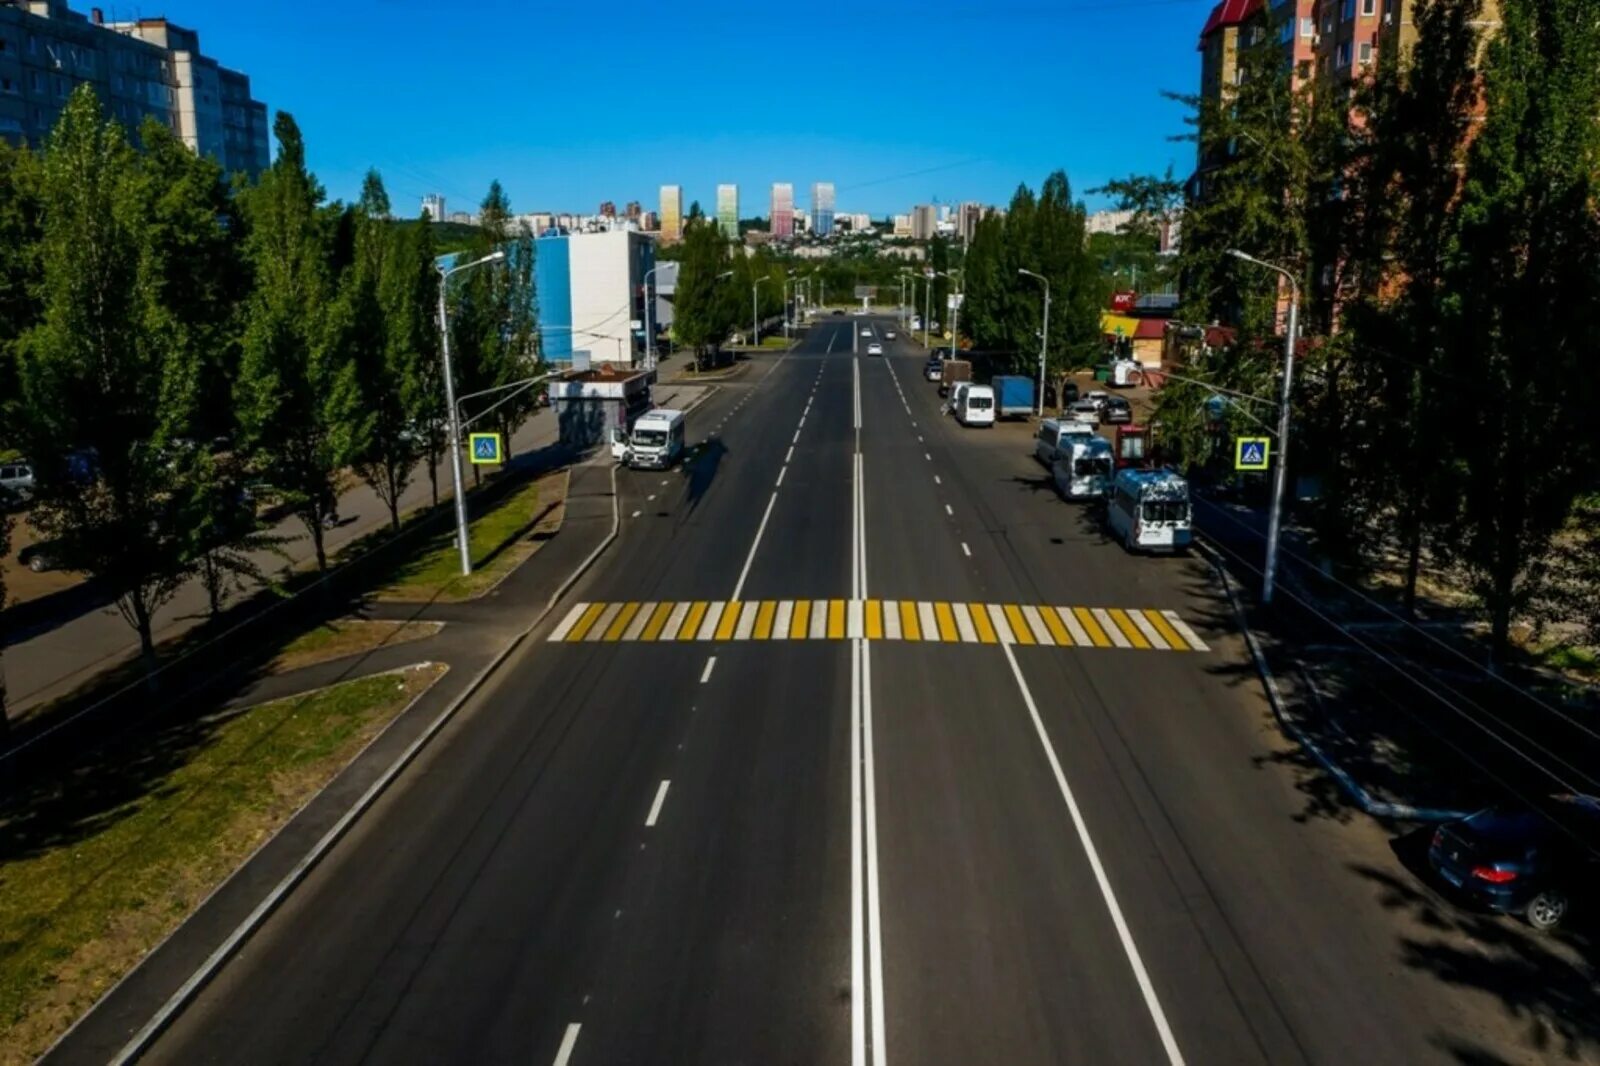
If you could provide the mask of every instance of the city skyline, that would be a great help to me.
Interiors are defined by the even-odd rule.
[[[516,24],[526,13],[508,0],[483,0],[471,18],[430,20],[430,77],[417,79],[409,46],[416,27],[385,0],[348,0],[286,20],[275,8],[205,0],[165,0],[163,14],[202,33],[207,51],[251,76],[254,97],[294,115],[304,134],[309,163],[333,199],[354,200],[369,167],[379,170],[395,202],[417,204],[426,193],[445,195],[452,209],[476,211],[492,180],[500,180],[516,211],[589,211],[602,198],[656,204],[660,184],[681,184],[685,211],[696,199],[711,214],[717,183],[739,184],[763,208],[773,180],[792,180],[804,191],[819,177],[835,183],[838,211],[864,212],[881,219],[932,199],[1006,204],[1020,182],[1036,189],[1055,168],[1065,168],[1079,197],[1111,178],[1174,167],[1181,179],[1193,167],[1193,147],[1167,138],[1185,132],[1183,106],[1160,97],[1161,88],[1188,92],[1198,81],[1197,33],[1212,3],[1132,0],[1116,6],[1072,0],[1058,12],[1032,11],[1025,36],[1008,32],[1015,20],[983,18],[949,0],[934,0],[918,9],[942,45],[959,32],[962,49],[1005,48],[1009,75],[1005,85],[969,86],[932,115],[866,123],[854,118],[854,102],[880,92],[878,68],[843,49],[819,54],[811,77],[775,82],[769,91],[744,98],[719,84],[664,84],[673,120],[638,121],[637,83],[598,78],[581,48],[541,48],[537,74],[513,64],[484,64],[473,57],[485,26]],[[726,3],[694,0],[684,7],[630,9],[630,37],[669,40],[683,25],[712,24],[746,14]],[[552,40],[577,40],[589,27],[592,11],[559,1],[540,13],[542,32]],[[865,30],[903,16],[905,8],[867,4],[850,14]],[[1161,70],[1155,80],[1125,57],[1136,52]]]

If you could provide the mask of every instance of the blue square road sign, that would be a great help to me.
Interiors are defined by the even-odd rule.
[[[1270,438],[1262,437],[1241,437],[1236,439],[1235,468],[1240,471],[1265,471],[1269,468]]]
[[[469,435],[469,451],[471,462],[478,465],[495,464],[503,464],[502,443],[501,435],[497,433],[475,433]]]

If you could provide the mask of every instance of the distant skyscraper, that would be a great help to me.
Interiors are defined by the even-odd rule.
[[[911,219],[911,237],[918,240],[929,240],[935,235],[937,222],[936,208],[931,205],[915,205],[912,210]]]
[[[737,240],[739,236],[739,219],[738,188],[737,184],[718,184],[716,192],[716,218],[719,229],[728,240]]]
[[[908,214],[893,215],[893,235],[909,237],[912,233],[912,216]]]
[[[428,212],[431,220],[435,222],[442,222],[447,220],[445,208],[445,197],[439,194],[427,194],[422,197],[422,209]]]
[[[604,218],[615,218],[617,214],[615,204],[611,201],[604,201],[600,203],[598,214]]]
[[[791,237],[793,233],[793,187],[791,183],[775,183],[771,186],[771,202],[770,231],[773,237]]]
[[[662,241],[675,241],[682,237],[683,217],[682,188],[678,185],[663,185],[660,189],[660,232]]]
[[[811,194],[812,231],[819,236],[826,236],[832,233],[834,228],[835,192],[833,182],[819,182],[813,184]]]
[[[625,213],[626,217],[631,220],[637,221],[641,218],[642,212],[642,208],[640,203],[636,201],[631,201],[626,204]]]
[[[977,224],[982,216],[982,208],[979,203],[968,201],[960,205],[957,221],[957,235],[964,243],[971,240]]]
[[[647,232],[653,232],[658,230],[659,221],[657,212],[647,210],[642,212],[640,219],[640,225],[641,229]]]

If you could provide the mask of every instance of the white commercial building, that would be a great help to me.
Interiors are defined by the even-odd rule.
[[[633,364],[642,353],[645,274],[655,266],[655,240],[642,232],[620,226],[610,231],[543,236],[536,241],[535,273],[539,304],[541,336],[545,357],[553,362]]]

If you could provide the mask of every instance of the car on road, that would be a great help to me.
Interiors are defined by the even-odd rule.
[[[831,313],[834,316],[844,316],[844,310],[835,308]]]
[[[1128,401],[1120,397],[1108,397],[1106,401],[1101,405],[1099,415],[1102,424],[1131,424],[1133,420],[1132,410]]]
[[[931,382],[939,382],[942,376],[942,360],[935,358],[931,358],[925,363],[923,372],[925,379]]]
[[[19,506],[27,503],[32,498],[34,487],[34,476],[30,465],[24,462],[8,462],[0,465],[0,506]]]
[[[1103,405],[1112,398],[1110,393],[1104,390],[1098,389],[1088,391],[1081,399],[1094,403],[1097,409]]]
[[[867,345],[867,354],[870,356],[879,356],[883,355],[883,348],[881,343],[874,341]]]
[[[1088,397],[1073,402],[1068,409],[1069,416],[1076,420],[1093,423],[1099,423],[1100,403]]]
[[[884,336],[886,340],[892,341],[897,338],[897,332],[891,328],[890,330],[886,330]]]
[[[864,337],[869,337],[873,336],[873,331],[870,326],[863,325],[860,330],[860,335]]]
[[[40,573],[57,569],[61,563],[53,542],[43,541],[26,546],[17,555],[18,562],[33,572]]]
[[[1517,805],[1495,806],[1441,826],[1432,835],[1428,855],[1429,866],[1440,878],[1476,902],[1497,911],[1520,915],[1539,932],[1551,931],[1569,921],[1573,907],[1600,899],[1600,799],[1575,793],[1551,797],[1548,813]]]

